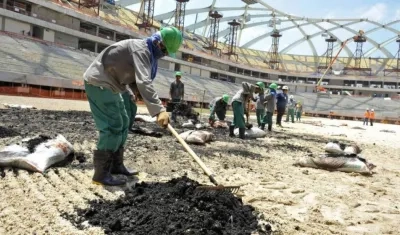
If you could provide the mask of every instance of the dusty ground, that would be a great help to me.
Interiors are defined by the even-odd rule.
[[[265,219],[270,221],[274,230],[283,234],[398,234],[400,217],[400,181],[399,126],[377,124],[364,130],[352,129],[356,126],[362,127],[362,123],[358,122],[307,118],[304,122],[322,121],[322,127],[309,124],[287,123],[283,129],[275,128],[278,132],[257,141],[245,141],[227,138],[225,133],[217,132],[217,140],[205,147],[193,146],[194,150],[216,174],[219,181],[226,185],[242,185],[240,194],[244,202],[253,206],[264,215]],[[0,182],[0,234],[25,234],[29,233],[46,234],[103,234],[101,227],[91,227],[81,231],[60,215],[64,212],[75,213],[74,207],[87,207],[87,200],[100,198],[115,199],[124,194],[122,189],[100,187],[91,184],[92,168],[91,152],[95,148],[96,134],[90,113],[72,112],[65,113],[46,111],[13,111],[1,110],[0,125],[11,127],[21,135],[0,139],[0,147],[13,143],[24,136],[39,133],[58,132],[64,135],[74,146],[77,151],[84,151],[88,162],[82,163],[75,161],[69,166],[50,170],[44,175],[18,170],[4,169]],[[203,183],[208,183],[207,179],[181,146],[165,131],[165,137],[159,138],[130,135],[127,145],[126,164],[141,171],[139,179],[145,181],[164,181],[187,174],[191,178]],[[322,148],[327,141],[334,138],[360,143],[363,150],[362,155],[376,165],[375,174],[370,177],[354,174],[296,167],[292,165],[299,157],[311,152],[315,153],[322,152]],[[0,96],[0,104],[6,103],[32,105],[42,108],[67,110],[71,109],[84,110],[88,108],[86,102],[53,100]],[[330,134],[346,134],[347,137],[334,137]],[[384,129],[394,130],[396,133],[379,132]],[[157,128],[152,124],[145,124],[150,128]],[[348,126],[341,126],[344,122]]]

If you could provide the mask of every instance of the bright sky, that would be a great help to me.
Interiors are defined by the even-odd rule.
[[[312,18],[366,18],[385,24],[399,19],[399,22],[391,25],[394,30],[400,31],[400,5],[400,0],[334,0],[330,1],[320,0],[264,0],[264,2],[280,11],[293,15]],[[326,51],[326,43],[319,33],[320,29],[311,25],[301,27],[306,35],[318,34],[310,40],[315,47],[317,54],[320,55]],[[243,30],[240,46],[255,38],[271,31],[267,24],[249,28]],[[279,49],[281,50],[287,47],[292,43],[304,37],[304,36],[298,28],[284,31],[280,40]],[[391,38],[396,37],[398,33],[385,29],[380,29],[366,36],[380,44]],[[155,5],[155,15],[175,10],[176,5],[176,0],[156,0]],[[186,9],[196,9],[210,7],[214,0],[190,0],[187,4]],[[304,42],[286,52],[292,54],[313,54],[309,43]],[[215,7],[242,7],[246,5],[240,0],[216,0]],[[260,41],[250,46],[251,48],[268,51],[271,45],[271,41],[270,37],[263,37]],[[247,24],[268,21],[270,17],[256,17],[260,14],[267,14],[270,12],[254,11],[249,12],[252,18]],[[348,26],[355,31],[362,29],[366,32],[376,26],[369,23],[362,22]],[[343,28],[332,31],[339,39],[344,40],[354,35]],[[393,56],[397,53],[398,45],[394,40],[385,47]],[[244,11],[240,11],[227,11],[223,12],[224,17],[243,15]],[[193,24],[196,20],[196,15],[187,15],[185,21],[185,26]],[[329,23],[318,23],[318,25],[326,29],[335,27],[336,25]],[[285,22],[277,27],[282,30],[287,27],[293,26],[293,22]],[[386,57],[382,51],[378,50],[370,55],[373,57]],[[206,19],[208,13],[201,13],[197,15],[197,22]],[[366,42],[363,48],[364,53],[373,47],[372,43]],[[220,23],[220,31],[228,27],[227,22]],[[141,4],[136,4],[128,8],[138,11]],[[355,49],[355,43],[350,43],[349,48],[353,53]],[[250,7],[264,7],[259,4],[255,4]],[[202,35],[203,29],[200,29],[195,32]],[[170,23],[173,23],[174,19],[170,19]],[[348,22],[339,22],[339,24],[344,24]],[[297,24],[306,23],[302,21]]]

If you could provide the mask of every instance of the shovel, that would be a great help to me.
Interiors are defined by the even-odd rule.
[[[240,186],[224,186],[218,183],[214,177],[214,175],[207,167],[197,155],[193,151],[182,138],[169,123],[168,125],[168,129],[178,140],[189,154],[199,165],[205,173],[209,178],[209,180],[216,186],[201,186],[197,187],[197,189],[210,190],[219,190],[228,191],[234,193],[238,192],[240,188]]]

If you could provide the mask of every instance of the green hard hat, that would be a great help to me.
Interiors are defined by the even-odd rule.
[[[269,86],[269,88],[273,89],[277,89],[277,87],[278,87],[276,83],[271,83]]]
[[[228,94],[224,94],[222,97],[223,101],[226,103],[228,103],[229,99],[230,98]]]
[[[165,27],[160,29],[160,31],[163,42],[168,52],[168,53],[171,57],[175,57],[175,53],[177,52],[181,45],[183,41],[183,37],[182,34],[177,28],[173,27]]]
[[[266,85],[262,82],[257,82],[256,84],[260,89],[264,90],[265,86]]]
[[[182,72],[178,71],[176,71],[175,74],[175,76],[182,76]]]

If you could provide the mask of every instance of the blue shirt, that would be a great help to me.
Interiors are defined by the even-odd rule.
[[[287,94],[283,93],[279,93],[276,95],[277,103],[277,107],[280,108],[285,108],[287,104],[288,98]]]

